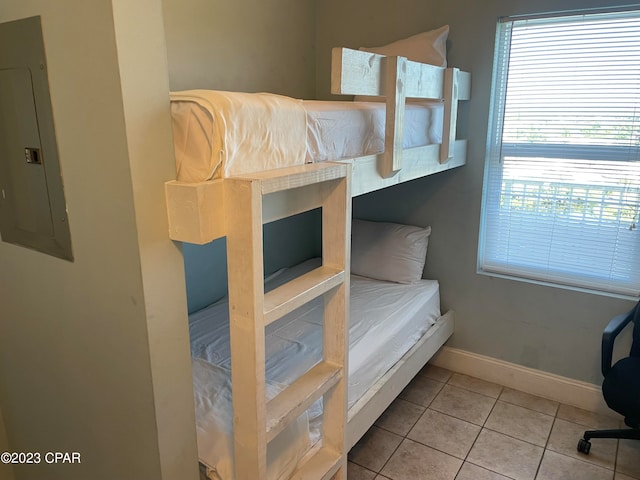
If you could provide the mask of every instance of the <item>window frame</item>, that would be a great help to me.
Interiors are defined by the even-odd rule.
[[[635,12],[640,19],[639,6],[631,6],[627,8],[611,9],[584,10],[577,12],[561,12],[536,15],[504,17],[500,18],[497,24],[487,141],[477,260],[477,272],[481,274],[538,284],[630,299],[638,299],[640,295],[640,281],[628,288],[617,285],[606,287],[601,280],[595,281],[584,276],[579,275],[574,278],[563,276],[561,271],[542,274],[532,273],[520,265],[505,263],[503,267],[489,266],[486,261],[488,216],[500,203],[503,192],[504,167],[500,167],[500,188],[489,189],[491,175],[495,175],[491,162],[500,157],[501,162],[510,154],[518,153],[520,157],[532,158],[539,156],[548,159],[572,159],[602,161],[629,161],[629,147],[616,145],[525,143],[503,142],[508,78],[510,67],[511,34],[515,25],[529,20],[542,24],[547,21],[554,22],[565,17],[597,15],[601,14],[626,15]],[[633,161],[637,163],[639,159],[637,154]],[[500,29],[508,29],[507,34]],[[640,122],[640,112],[636,117]]]

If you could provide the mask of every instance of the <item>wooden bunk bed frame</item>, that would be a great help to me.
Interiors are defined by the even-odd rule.
[[[266,445],[292,421],[320,397],[324,398],[323,439],[305,456],[293,479],[346,479],[347,453],[453,332],[453,312],[448,312],[360,399],[347,411],[347,378],[351,200],[354,196],[463,165],[466,160],[466,140],[455,140],[458,101],[470,99],[470,75],[455,68],[441,68],[410,61],[403,57],[390,57],[338,47],[332,51],[332,94],[384,96],[386,103],[385,153],[332,162],[316,163],[197,183],[167,182],[165,186],[171,239],[200,245],[227,235],[227,243],[233,395],[235,472],[237,480],[266,479]],[[270,402],[265,402],[265,326],[321,295],[325,298],[323,360]],[[323,266],[266,294],[263,288],[262,224],[318,208],[322,208]],[[402,150],[404,107],[406,98],[441,99],[445,108],[442,144]]]

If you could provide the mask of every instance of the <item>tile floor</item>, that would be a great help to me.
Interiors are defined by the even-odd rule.
[[[640,480],[640,441],[593,439],[590,455],[577,453],[576,445],[585,429],[617,428],[619,423],[616,419],[596,414],[470,377],[427,365],[351,451],[349,455],[348,474],[349,480],[572,480]]]

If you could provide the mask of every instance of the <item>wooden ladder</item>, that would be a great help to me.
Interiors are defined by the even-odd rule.
[[[225,192],[231,348],[235,471],[237,480],[262,480],[267,478],[267,445],[314,402],[323,396],[323,427],[321,444],[305,456],[292,478],[310,480],[346,480],[346,434],[350,235],[351,205],[349,164],[321,163],[280,169],[225,179]],[[269,292],[264,293],[263,250],[263,204],[269,196],[277,196],[294,191],[294,198],[305,197],[305,209],[322,207],[322,230],[323,260],[321,266]],[[322,295],[324,299],[323,359],[268,403],[265,394],[265,327],[290,312]],[[286,211],[281,217],[300,212],[299,207],[285,205]]]

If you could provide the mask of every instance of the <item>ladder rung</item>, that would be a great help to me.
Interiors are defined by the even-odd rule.
[[[323,162],[268,170],[244,175],[240,175],[232,178],[261,181],[261,189],[263,195],[289,189],[297,188],[346,177],[348,173],[349,165],[341,163]]]
[[[269,324],[325,293],[344,282],[344,271],[339,269],[326,266],[321,266],[265,294],[264,301],[264,319],[265,325]]]
[[[328,480],[337,472],[341,465],[342,457],[340,454],[325,447],[322,447],[313,455],[308,458],[291,476],[291,480]]]
[[[342,368],[329,362],[323,361],[314,366],[274,398],[267,403],[267,441],[270,441],[290,423],[304,412],[318,399],[342,379]]]

